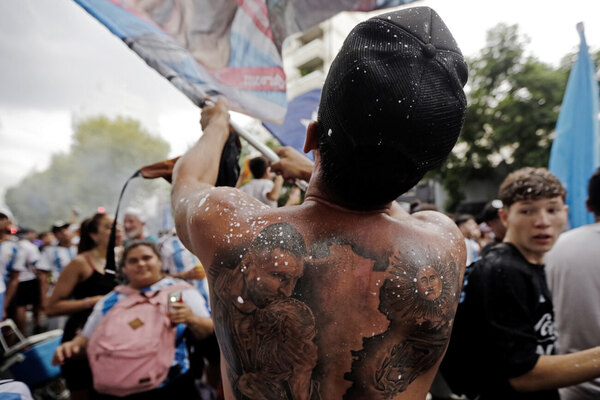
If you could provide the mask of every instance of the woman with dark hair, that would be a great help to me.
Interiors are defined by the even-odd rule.
[[[103,296],[111,291],[116,284],[114,274],[104,274],[106,261],[105,257],[114,217],[102,213],[98,213],[83,221],[80,230],[80,240],[78,246],[78,254],[64,269],[60,275],[48,304],[46,311],[49,316],[69,315],[64,331],[62,342],[69,341],[77,335],[84,325],[94,306]],[[86,400],[93,385],[91,372],[86,359],[78,360],[70,360],[62,366],[62,374],[66,381],[73,400]],[[122,241],[122,235],[121,230],[117,228],[116,245],[120,245]]]
[[[112,393],[119,384],[114,376],[121,376],[132,373],[125,366],[122,370],[107,371],[100,369],[103,375],[96,380],[99,392],[105,391],[110,394],[96,393],[97,399],[106,400],[125,399],[129,400],[180,399],[193,400],[199,398],[190,367],[189,357],[184,332],[185,328],[189,329],[191,335],[197,339],[203,339],[213,334],[213,324],[205,300],[195,288],[185,283],[184,289],[176,290],[181,296],[179,301],[167,307],[158,307],[169,318],[176,332],[169,342],[160,341],[160,347],[172,346],[173,354],[171,365],[163,381],[154,382],[158,385],[150,389],[145,388],[123,397],[117,397]],[[156,296],[160,290],[181,285],[183,281],[163,275],[161,271],[162,262],[155,244],[148,241],[134,241],[125,248],[119,268],[128,280],[126,287],[134,291],[125,291],[121,286],[105,296],[96,306],[81,332],[72,340],[63,342],[56,350],[53,360],[54,365],[68,363],[74,356],[89,351],[94,340],[103,341],[93,334],[100,331],[100,336],[109,332],[100,327],[104,318],[110,318],[118,303],[137,293],[153,293],[150,297]],[[112,329],[120,330],[119,317],[110,321],[115,323]],[[121,346],[124,351],[131,351],[131,347]],[[118,357],[117,353],[106,357]],[[101,368],[95,365],[94,370]],[[124,343],[131,343],[124,339]],[[159,336],[163,339],[168,336]],[[143,324],[134,329],[140,328]]]

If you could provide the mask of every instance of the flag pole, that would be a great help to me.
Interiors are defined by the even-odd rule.
[[[279,162],[280,160],[279,156],[271,149],[263,143],[259,141],[250,133],[238,123],[230,117],[229,122],[230,126],[243,138],[252,146],[260,152],[270,162]],[[296,179],[294,183],[302,190],[306,191],[309,183],[304,180]],[[201,109],[204,105],[214,106],[215,103],[211,100],[207,99],[200,105]]]

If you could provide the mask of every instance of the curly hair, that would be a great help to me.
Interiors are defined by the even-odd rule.
[[[505,207],[509,207],[516,202],[524,200],[535,200],[545,198],[561,197],[565,202],[566,196],[566,190],[556,176],[545,168],[525,167],[510,173],[504,180],[500,186],[498,196]]]

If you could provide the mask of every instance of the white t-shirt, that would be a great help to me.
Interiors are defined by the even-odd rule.
[[[4,293],[6,290],[5,279],[8,279],[12,271],[18,271],[21,273],[25,270],[24,259],[23,257],[19,256],[19,247],[17,243],[9,240],[0,242],[0,293]]]
[[[600,223],[580,227],[561,234],[551,251],[546,254],[545,261],[548,286],[552,295],[555,314],[556,327],[559,334],[557,342],[559,354],[563,354],[576,352],[600,345],[600,279]],[[560,389],[561,399],[566,400],[589,398],[600,398],[600,378],[576,386]]]
[[[26,384],[22,382],[10,379],[5,380],[0,380],[0,399],[15,400],[34,400],[30,390]]]
[[[19,248],[19,257],[21,257],[23,261],[25,268],[19,275],[19,282],[24,282],[36,279],[37,278],[36,271],[36,266],[40,259],[40,255],[39,248],[28,240],[22,240],[18,242]]]
[[[277,207],[277,201],[271,200],[265,196],[272,191],[274,186],[274,182],[268,179],[253,179],[239,189],[244,192],[249,194],[263,203],[272,207]]]
[[[47,246],[42,250],[40,259],[36,269],[50,272],[52,277],[52,282],[56,282],[61,272],[70,261],[74,258],[77,253],[76,247],[64,247],[56,245],[57,246]]]

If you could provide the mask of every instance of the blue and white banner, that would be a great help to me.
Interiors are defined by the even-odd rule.
[[[242,112],[265,121],[282,121],[286,111],[286,81],[282,66],[281,43],[288,35],[308,28],[341,11],[347,10],[366,11],[405,4],[415,0],[162,0],[74,0],[123,41],[143,59],[199,106],[203,105],[206,99],[224,98],[232,110]]]
[[[321,89],[314,89],[299,96],[290,101],[284,122],[280,125],[266,122],[262,124],[281,144],[290,146],[303,153],[304,142],[306,130],[308,125],[311,121],[316,120],[321,93]],[[313,160],[312,152],[306,155]]]

